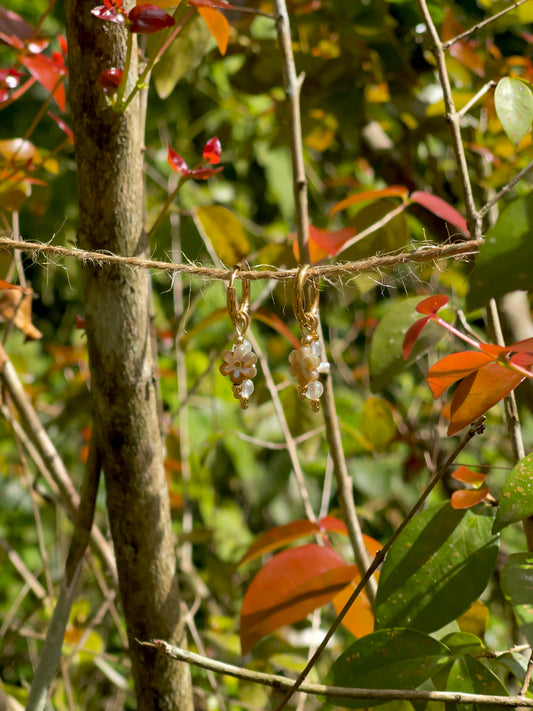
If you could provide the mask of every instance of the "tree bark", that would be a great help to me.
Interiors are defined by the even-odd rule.
[[[152,362],[149,323],[149,278],[145,271],[86,263],[83,268],[86,329],[90,362],[94,433],[105,476],[108,513],[117,562],[120,592],[127,625],[134,680],[139,711],[189,711],[192,707],[192,693],[188,668],[166,659],[134,641],[161,638],[182,646],[183,637],[174,545],[157,410],[154,373],[156,365]],[[70,96],[75,139],[79,198],[79,247],[89,250],[106,250],[126,256],[145,254],[148,245],[143,228],[143,167],[144,103],[139,93],[124,115],[115,114],[103,101],[97,77],[107,68],[124,66],[127,36],[126,28],[93,17],[90,12],[95,0],[65,0],[69,50]],[[136,69],[136,49],[131,68]]]

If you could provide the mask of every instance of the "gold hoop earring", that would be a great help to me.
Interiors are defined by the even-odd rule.
[[[227,304],[228,312],[233,324],[234,329],[232,350],[224,350],[221,355],[224,362],[219,367],[221,374],[230,378],[234,397],[239,400],[242,409],[247,409],[249,402],[249,398],[255,389],[252,380],[257,373],[256,365],[257,357],[252,351],[250,342],[244,338],[251,321],[249,312],[250,300],[250,283],[248,279],[242,279],[241,301],[238,305],[234,283],[239,270],[238,265],[232,272],[227,290]]]
[[[300,347],[290,353],[289,358],[290,365],[289,373],[298,380],[298,397],[309,399],[313,412],[318,412],[320,408],[319,399],[323,393],[324,388],[319,379],[320,373],[329,373],[329,363],[322,360],[322,350],[318,335],[319,319],[319,293],[317,283],[314,278],[308,278],[309,265],[302,265],[298,271],[296,279],[294,294],[294,312],[299,324],[302,335]],[[308,284],[308,290],[307,299],[305,294],[306,280]]]

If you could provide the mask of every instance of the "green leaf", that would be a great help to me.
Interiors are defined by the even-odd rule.
[[[432,348],[444,336],[444,329],[432,322],[428,323],[417,340],[408,359],[404,360],[402,353],[402,345],[406,332],[413,323],[421,318],[421,314],[415,311],[417,304],[421,301],[421,297],[412,297],[394,305],[381,320],[374,333],[371,344],[369,358],[371,389],[374,393],[380,392],[388,383],[395,376]]]
[[[517,290],[528,290],[533,288],[533,270],[527,267],[533,263],[533,242],[531,235],[533,224],[533,194],[529,193],[525,196],[514,200],[500,215],[495,224],[488,232],[485,242],[481,245],[475,268],[471,275],[467,300],[467,309],[472,310],[482,307],[492,298],[497,298],[509,292]]]
[[[517,145],[531,128],[533,117],[533,95],[526,83],[519,79],[505,77],[499,81],[495,91],[494,99],[496,112],[505,132],[511,141]]]
[[[472,510],[453,510],[449,504],[441,504],[420,513],[411,521],[395,542],[384,563],[379,582],[376,600],[376,629],[405,625],[425,632],[431,632],[442,627],[467,610],[483,591],[493,571],[498,551],[497,538],[491,532],[491,516],[476,513]]]
[[[473,657],[467,654],[456,659],[451,667],[445,690],[464,693],[474,693],[487,695],[508,696],[509,694],[497,676],[482,663]],[[501,708],[497,705],[485,706],[474,704],[462,704],[457,707],[453,704],[447,704],[447,710],[460,709],[464,711],[494,711]]]
[[[397,429],[394,418],[393,409],[390,403],[378,397],[370,397],[365,401],[361,417],[361,432],[365,440],[369,442],[375,452],[380,453],[384,452],[389,444],[395,437],[397,433]]]
[[[353,643],[335,662],[328,673],[325,683],[329,685],[368,689],[415,689],[436,673],[438,669],[449,661],[449,651],[446,646],[432,638],[414,630],[396,628],[382,630],[369,634]],[[365,708],[385,703],[385,701],[364,699],[345,699],[335,697],[327,699],[330,704],[352,708]]]
[[[478,655],[483,654],[486,650],[481,639],[473,634],[465,632],[453,632],[444,636],[440,641],[448,647],[452,653],[457,655],[466,653]]]
[[[229,266],[237,263],[248,255],[250,251],[250,245],[242,227],[236,216],[225,207],[215,205],[213,206],[201,207],[196,210],[196,214],[203,228],[213,247],[222,261]]]
[[[518,462],[509,474],[500,497],[499,503],[493,527],[493,532],[497,533],[507,526],[533,515],[533,452]]]
[[[199,65],[203,57],[211,48],[210,33],[205,23],[200,17],[196,17],[188,25],[186,31],[179,34],[155,65],[152,71],[155,88],[160,98],[165,99],[170,95],[179,81],[189,70],[193,69]],[[148,38],[148,50],[150,54],[154,51],[160,41],[159,35],[153,35]]]
[[[511,555],[502,573],[501,580],[502,593],[511,605],[516,618],[522,632],[531,645],[533,641],[533,553],[527,552]]]

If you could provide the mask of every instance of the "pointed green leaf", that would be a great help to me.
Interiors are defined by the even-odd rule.
[[[481,662],[467,654],[456,659],[451,667],[446,686],[444,690],[465,693],[474,693],[487,695],[508,696],[508,692],[496,675]],[[450,709],[455,708],[468,711],[495,711],[501,707],[494,705],[489,706],[473,704],[463,704],[459,707],[449,704]]]
[[[512,470],[505,483],[500,499],[493,527],[493,532],[497,533],[507,526],[533,515],[533,452],[518,462]]]
[[[431,349],[444,335],[444,329],[432,322],[428,323],[418,338],[407,360],[404,359],[402,352],[403,340],[408,329],[415,321],[420,319],[420,314],[415,309],[421,297],[412,297],[394,305],[381,320],[374,333],[371,344],[369,359],[371,390],[375,393],[380,392],[389,382],[392,378],[414,362],[422,355]]]
[[[501,582],[502,591],[505,597],[511,605],[516,618],[522,632],[531,645],[533,641],[533,553],[527,552],[511,555],[502,573]]]
[[[378,453],[384,452],[392,440],[396,437],[397,431],[397,427],[394,418],[393,408],[389,402],[377,397],[370,397],[364,402],[361,420],[361,432],[365,438],[371,445],[373,450]]]
[[[495,91],[494,99],[496,112],[505,132],[511,141],[517,145],[531,128],[533,117],[533,95],[528,85],[519,79],[505,77],[499,81]]]
[[[449,504],[442,504],[419,513],[408,525],[393,545],[384,563],[379,582],[376,600],[376,628],[406,626],[426,632],[431,632],[440,628],[465,612],[483,591],[493,571],[498,551],[497,538],[491,532],[492,520],[488,512],[476,513],[472,510],[453,510]]]
[[[497,298],[509,292],[517,290],[528,290],[533,288],[533,270],[529,267],[533,262],[533,241],[530,236],[533,226],[533,193],[528,194],[511,202],[501,213],[495,224],[488,232],[486,240],[481,246],[470,280],[466,306],[471,310],[482,307],[492,298]]]
[[[395,628],[382,630],[369,634],[353,643],[334,663],[327,676],[326,684],[337,686],[367,689],[414,689],[435,674],[439,668],[449,661],[449,651],[446,646],[428,636],[410,629]],[[386,702],[366,699],[343,699],[334,697],[327,699],[329,703],[339,706],[353,708],[365,708]]]

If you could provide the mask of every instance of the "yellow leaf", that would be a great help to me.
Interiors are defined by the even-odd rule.
[[[151,4],[163,9],[171,8],[179,6],[182,0],[150,0]]]
[[[207,237],[220,258],[225,264],[232,265],[237,263],[249,254],[250,248],[248,240],[238,219],[231,211],[224,207],[216,206],[199,207],[196,211],[196,216]]]
[[[486,605],[482,602],[478,600],[462,615],[456,619],[461,631],[474,634],[482,639],[486,629],[489,616],[489,611]]]
[[[216,41],[221,54],[225,55],[229,38],[230,30],[229,22],[221,12],[213,8],[203,7],[198,7],[198,12],[204,20],[210,32]]]

